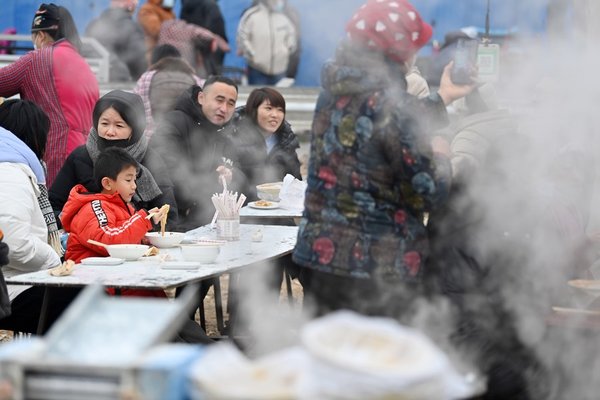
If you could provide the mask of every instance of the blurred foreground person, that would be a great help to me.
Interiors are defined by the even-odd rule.
[[[144,33],[141,28],[132,18],[139,0],[111,0],[110,5],[99,17],[90,22],[86,29],[86,36],[92,37],[99,41],[110,53],[110,68],[109,75],[110,81],[126,81],[137,80],[146,69]]]
[[[10,250],[8,254],[8,264],[3,267],[4,276],[9,277],[59,266],[62,253],[58,236],[51,233],[57,230],[45,187],[45,174],[41,158],[45,150],[50,121],[46,114],[33,102],[26,100],[8,100],[0,105],[0,184],[3,189],[0,193],[0,228],[4,233],[4,239]],[[21,332],[36,333],[45,289],[41,286],[7,285],[8,292],[11,303],[12,312],[10,316],[0,321],[0,328]],[[57,288],[52,290],[52,302],[48,310],[47,327],[51,326],[80,290],[78,289]]]
[[[0,70],[0,96],[11,96],[19,94],[22,99],[32,100],[47,114],[51,122],[47,148],[43,158],[47,162],[48,173],[46,179],[47,184],[51,185],[55,177],[69,153],[78,146],[84,143],[92,123],[92,109],[99,96],[99,90],[96,78],[86,61],[80,54],[82,44],[72,17],[66,8],[51,3],[40,5],[32,21],[31,32],[35,50],[24,55],[9,65]]]
[[[532,252],[531,239],[534,227],[549,217],[527,209],[523,199],[532,199],[526,193],[532,186],[527,179],[526,157],[521,157],[531,145],[525,136],[520,133],[514,118],[507,110],[498,108],[494,89],[489,84],[469,94],[465,99],[466,110],[462,117],[442,133],[451,139],[453,175],[452,189],[447,203],[430,214],[428,226],[432,251],[429,259],[427,273],[435,283],[440,285],[440,293],[451,301],[456,310],[455,328],[451,337],[452,343],[465,354],[471,356],[475,365],[486,377],[488,389],[481,399],[529,399],[548,398],[541,395],[533,396],[529,388],[533,378],[539,378],[540,368],[534,353],[521,339],[517,327],[518,319],[511,299],[505,298],[507,289],[515,292],[514,297],[531,293],[527,283],[527,263]],[[521,310],[533,308],[539,299],[518,305]],[[530,314],[543,316],[550,304]],[[520,217],[515,219],[515,209],[519,211]]]
[[[441,206],[448,193],[451,176],[448,144],[443,138],[430,136],[427,132],[447,121],[445,105],[471,91],[471,86],[455,86],[449,79],[449,67],[445,70],[439,92],[421,101],[408,94],[405,77],[412,57],[431,37],[432,29],[408,2],[370,0],[360,8],[346,26],[349,38],[338,47],[335,60],[324,65],[322,73],[323,88],[318,99],[313,124],[305,209],[292,259],[302,267],[300,278],[307,300],[315,302],[317,316],[339,309],[350,309],[368,315],[383,315],[400,318],[409,309],[412,301],[421,293],[424,263],[428,253],[427,235],[423,222],[423,213]]]

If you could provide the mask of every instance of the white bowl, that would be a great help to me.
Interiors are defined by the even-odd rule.
[[[203,263],[211,263],[215,261],[220,252],[220,244],[214,243],[204,243],[200,244],[184,244],[180,246],[184,260],[189,261],[195,261]]]
[[[152,245],[159,248],[169,248],[177,245],[185,238],[185,233],[177,232],[165,232],[163,237],[160,232],[151,232],[144,235]]]
[[[273,182],[271,183],[267,183],[261,184],[256,186],[257,194],[258,198],[263,200],[270,201],[278,201],[280,200],[279,196],[280,192],[283,182]]]
[[[125,244],[116,244],[112,245],[108,245],[107,250],[111,257],[121,258],[127,260],[136,260],[144,255],[148,250],[151,247],[147,245]]]

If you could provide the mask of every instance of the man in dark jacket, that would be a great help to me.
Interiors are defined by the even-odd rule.
[[[212,76],[205,83],[203,89],[198,86],[192,86],[179,97],[174,110],[166,113],[158,126],[151,140],[151,147],[157,150],[163,158],[175,186],[175,195],[181,217],[180,230],[187,230],[209,223],[214,212],[214,208],[210,199],[212,194],[222,191],[220,184],[222,177],[233,184],[234,191],[245,179],[241,171],[236,168],[236,160],[234,148],[229,139],[220,131],[232,118],[237,100],[237,86],[231,79],[220,76]]]
[[[206,29],[219,36],[228,42],[224,21],[219,5],[213,0],[182,0],[182,6],[179,18],[189,23],[197,25]],[[206,46],[199,42],[196,50],[202,53],[206,69],[208,74],[220,74],[223,64],[225,54],[222,50],[218,49],[214,52],[207,51]]]
[[[88,25],[86,32],[86,36],[92,37],[99,41],[110,53],[110,81],[124,81],[137,80],[146,69],[144,34],[140,26],[131,18],[138,2],[137,0],[111,0],[110,7]]]

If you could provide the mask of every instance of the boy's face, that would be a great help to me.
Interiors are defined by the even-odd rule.
[[[120,195],[125,202],[130,203],[133,197],[137,186],[136,183],[137,169],[133,166],[129,166],[121,171],[117,176],[116,180],[106,177],[102,179],[103,190],[102,191],[103,194],[114,194],[116,191]]]

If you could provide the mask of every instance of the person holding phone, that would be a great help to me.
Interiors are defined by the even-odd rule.
[[[438,92],[421,100],[407,93],[406,75],[412,58],[432,37],[432,27],[422,20],[416,9],[407,1],[378,1],[368,0],[354,15],[345,28],[349,37],[338,46],[334,60],[326,63],[321,74],[323,88],[318,98],[312,129],[305,207],[293,256],[294,261],[302,267],[300,277],[307,303],[314,303],[317,316],[341,309],[349,309],[363,314],[387,316],[400,319],[408,312],[412,303],[424,290],[425,263],[429,252],[423,214],[440,207],[448,194],[451,177],[448,143],[445,139],[429,134],[447,122],[446,105],[471,91],[473,86],[456,86],[450,79],[450,65],[446,67]]]

